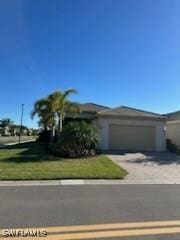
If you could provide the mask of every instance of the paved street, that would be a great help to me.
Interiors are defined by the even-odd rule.
[[[128,153],[124,152],[126,153],[120,153],[108,154],[109,158],[127,170],[129,174],[127,175],[125,179],[138,182],[139,181],[145,182],[147,181],[151,181],[152,183],[157,182],[161,182],[166,181],[166,183],[180,183],[180,156],[176,154],[168,152],[155,152],[143,153],[139,152],[135,153]]]
[[[18,136],[4,137],[0,136],[0,144],[4,144],[9,143],[18,142],[19,141],[19,137]],[[24,141],[26,141],[31,140],[37,138],[33,136],[21,136],[21,140]]]
[[[46,186],[0,187],[0,228],[34,228],[38,227],[45,228],[49,234],[46,239],[104,239],[151,240],[169,240],[180,239],[180,185],[86,185],[74,186]],[[79,230],[75,227],[71,229],[67,226],[80,225]],[[67,236],[71,231],[71,235]],[[94,227],[88,225],[95,225]]]
[[[7,145],[11,145],[15,144],[19,142],[19,138],[18,136],[4,137],[0,136],[0,148],[2,148],[6,146]],[[21,143],[35,140],[37,138],[34,136],[21,136]]]

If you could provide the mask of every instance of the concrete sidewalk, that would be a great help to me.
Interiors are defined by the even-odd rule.
[[[15,187],[22,186],[57,186],[70,185],[68,186],[77,185],[122,185],[135,184],[133,185],[142,184],[180,184],[180,179],[175,179],[171,181],[167,180],[102,180],[104,179],[98,180],[88,180],[79,179],[75,180],[37,180],[17,181],[0,181],[0,187],[8,187],[17,186]]]

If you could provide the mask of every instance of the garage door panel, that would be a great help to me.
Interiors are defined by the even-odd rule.
[[[123,125],[114,125],[114,124],[109,126],[109,148],[113,150],[123,149],[130,150],[135,150],[154,151],[155,149],[155,127],[151,126],[143,126]]]

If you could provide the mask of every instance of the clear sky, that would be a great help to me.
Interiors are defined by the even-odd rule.
[[[175,0],[0,0],[0,7],[0,118],[9,117],[19,123],[21,102],[25,104],[25,123],[29,126],[36,126],[36,121],[31,121],[29,115],[35,100],[42,97],[55,90],[64,90],[70,87],[77,89],[79,94],[71,99],[82,102],[93,102],[110,106],[126,105],[132,107],[163,113],[180,110],[180,0]]]

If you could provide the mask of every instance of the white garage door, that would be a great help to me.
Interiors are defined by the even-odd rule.
[[[114,125],[114,124],[109,126],[109,149],[114,150],[122,150],[120,149],[129,150],[138,150],[151,151],[155,151],[155,146],[156,146],[155,142],[155,138],[156,134],[155,127],[151,126],[143,126],[123,125]]]

